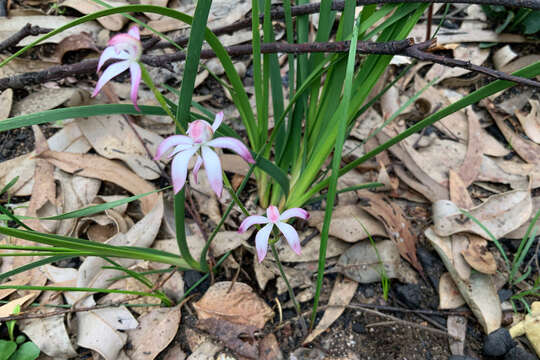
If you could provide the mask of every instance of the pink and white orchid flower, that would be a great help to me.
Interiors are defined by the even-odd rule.
[[[295,217],[301,218],[305,220],[309,218],[309,214],[306,210],[299,208],[292,208],[285,211],[280,215],[278,208],[272,205],[267,208],[267,217],[256,215],[248,216],[241,224],[238,231],[240,233],[244,232],[253,225],[258,224],[267,224],[259,230],[255,240],[258,258],[259,262],[262,262],[266,255],[268,246],[268,241],[274,225],[278,228],[285,237],[294,252],[299,255],[301,251],[301,247],[299,237],[294,227],[284,222],[290,218]]]
[[[140,36],[138,27],[134,25],[129,29],[128,33],[123,33],[115,35],[109,40],[108,45],[103,52],[99,59],[97,70],[98,72],[106,61],[112,59],[118,59],[122,60],[108,66],[99,79],[93,92],[92,97],[96,96],[105,84],[113,78],[129,68],[131,76],[131,99],[136,109],[140,111],[137,105],[137,98],[139,85],[141,81],[141,68],[138,62],[142,54],[142,45],[140,41]]]
[[[256,163],[248,149],[241,141],[231,137],[220,137],[213,139],[214,133],[219,127],[222,121],[224,116],[223,112],[219,112],[216,116],[212,125],[203,120],[196,120],[190,123],[187,132],[188,136],[182,135],[174,135],[167,138],[159,145],[155,157],[156,160],[162,157],[170,148],[175,147],[169,157],[174,157],[172,163],[171,168],[174,194],[178,193],[183,187],[186,180],[189,161],[193,155],[197,154],[197,158],[193,170],[196,183],[199,169],[203,163],[205,167],[208,179],[212,188],[219,198],[221,196],[223,188],[222,170],[220,160],[217,154],[210,148],[227,148],[239,154],[243,159],[249,163]]]

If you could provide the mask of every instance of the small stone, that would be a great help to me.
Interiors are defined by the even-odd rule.
[[[415,284],[405,284],[403,285],[399,285],[395,286],[393,290],[394,290],[397,298],[411,308],[416,309],[420,307],[421,299],[421,294],[419,286]]]
[[[448,360],[476,360],[478,359],[469,356],[459,355],[451,355]]]
[[[497,357],[505,355],[505,354],[516,345],[512,338],[509,332],[506,328],[500,328],[492,332],[486,336],[484,342],[483,351],[484,355],[488,356]]]
[[[529,352],[520,346],[515,346],[507,352],[504,358],[504,360],[536,360],[537,358],[535,355]]]
[[[498,292],[499,299],[501,303],[509,299],[513,295],[513,291],[509,289],[501,288]]]

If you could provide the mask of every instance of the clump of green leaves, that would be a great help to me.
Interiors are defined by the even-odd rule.
[[[526,35],[539,35],[540,31],[540,11],[522,8],[516,9],[512,9],[499,5],[483,5],[482,8],[488,17],[490,19],[498,24],[498,25],[495,31],[498,33],[505,31],[522,33]]]
[[[8,330],[9,340],[0,339],[0,360],[35,360],[40,354],[40,350],[33,342],[27,341],[26,337],[22,334],[16,337],[14,336],[15,320],[6,321],[6,325]],[[20,311],[20,305],[17,305],[12,314],[18,314]]]

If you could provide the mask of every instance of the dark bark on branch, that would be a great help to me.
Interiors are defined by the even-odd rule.
[[[451,67],[459,67],[484,74],[497,79],[506,80],[525,85],[536,87],[540,87],[540,83],[534,80],[518,77],[485,67],[472,64],[468,61],[450,58],[431,53],[426,51],[434,44],[435,40],[415,44],[411,38],[406,40],[379,43],[373,42],[358,42],[358,54],[367,54],[402,55],[420,60],[436,63]],[[68,76],[95,73],[97,65],[97,59],[95,60],[86,60],[77,64],[55,66],[43,71],[31,72],[0,79],[0,91],[9,88],[22,88],[27,86],[60,79]],[[309,53],[313,52],[340,53],[349,52],[349,41],[343,42],[309,43],[298,44],[280,43],[261,43],[261,53]],[[172,54],[160,55],[143,55],[141,61],[149,66],[158,67],[168,67],[170,63],[185,60],[185,52],[177,52]],[[250,44],[231,46],[226,49],[230,56],[248,55],[252,53],[252,48]],[[202,50],[201,58],[206,59],[215,57],[215,53],[211,50]]]
[[[1,52],[11,47],[16,45],[23,39],[29,36],[36,36],[41,34],[45,34],[51,31],[51,29],[43,28],[36,26],[32,26],[29,22],[25,26],[15,33],[8,38],[1,42],[0,43],[0,52]]]
[[[429,3],[452,3],[490,5],[501,5],[518,8],[520,7],[540,10],[540,0],[434,0],[357,0],[357,5],[379,4],[390,3],[410,3],[414,2]],[[216,35],[228,34],[238,30],[251,27],[251,18],[247,18],[232,24],[217,28],[211,30]],[[310,3],[302,5],[292,6],[291,11],[292,17],[316,13],[320,12],[320,3]],[[272,10],[270,16],[272,20],[284,19],[285,15],[283,8],[281,7]],[[332,2],[332,10],[341,11],[345,8],[345,0],[337,0]],[[189,37],[183,36],[175,40],[175,43],[181,46],[185,46],[187,44]],[[164,48],[173,46],[169,42],[163,41],[156,44],[152,48]],[[264,15],[260,15],[260,19],[261,25],[264,21]]]

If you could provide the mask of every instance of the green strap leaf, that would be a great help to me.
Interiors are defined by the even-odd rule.
[[[74,118],[82,118],[94,116],[119,114],[142,115],[167,115],[161,107],[140,105],[140,112],[135,109],[133,105],[125,104],[105,104],[103,105],[91,105],[49,110],[38,113],[23,115],[7,119],[0,122],[0,132],[22,127],[27,126],[36,125]]]

